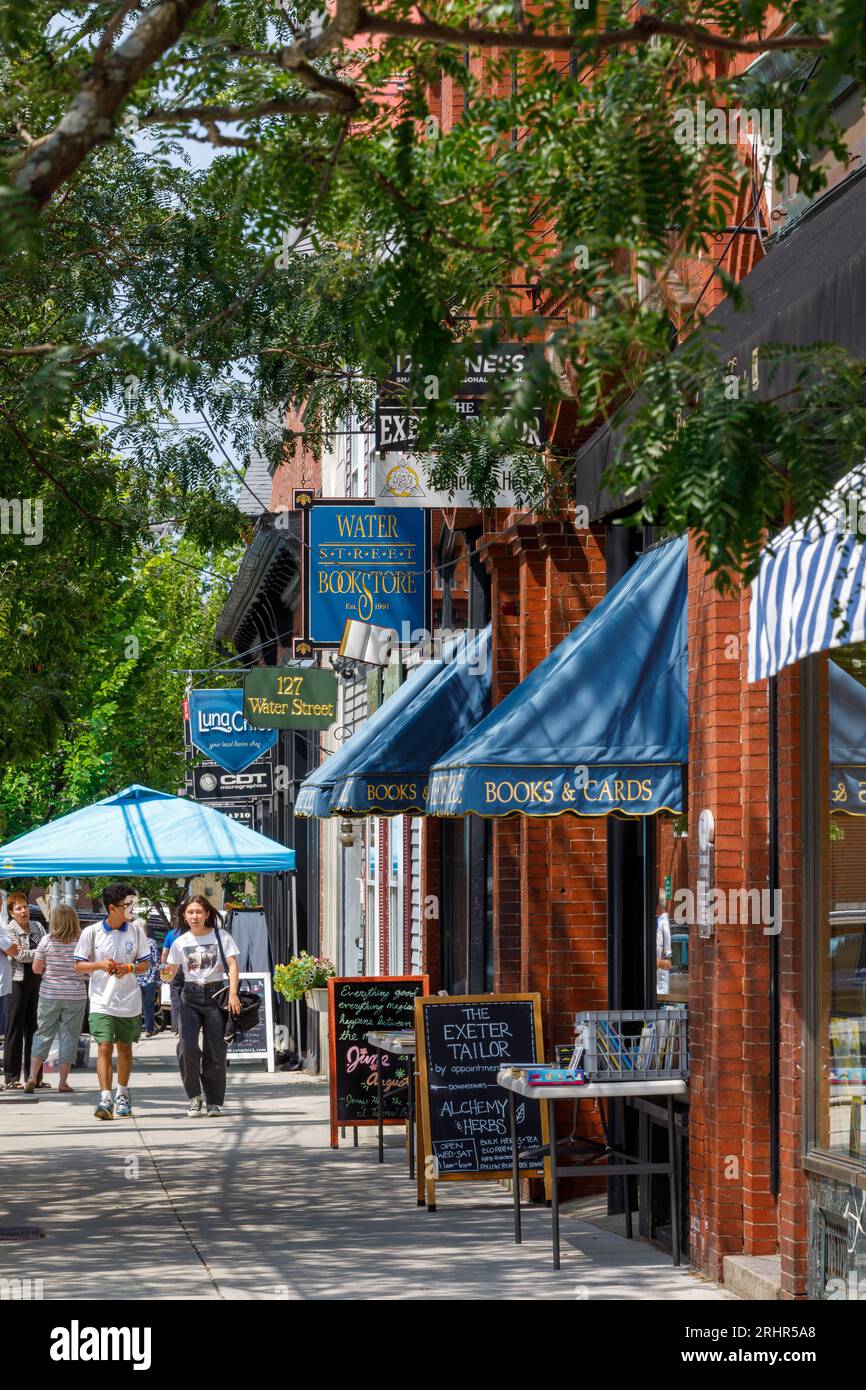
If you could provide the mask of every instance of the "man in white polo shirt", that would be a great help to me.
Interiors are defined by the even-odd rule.
[[[138,976],[146,973],[151,961],[146,932],[132,920],[135,903],[135,892],[127,883],[112,883],[102,894],[108,916],[103,921],[83,930],[75,949],[75,971],[90,975],[89,1029],[98,1046],[96,1069],[101,1093],[94,1115],[101,1120],[130,1116],[132,1111],[128,1087],[132,1066],[132,1047],[140,1036],[142,1003]],[[117,1094],[112,1098],[113,1049],[117,1050]]]

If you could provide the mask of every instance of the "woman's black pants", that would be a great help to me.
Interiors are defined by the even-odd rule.
[[[226,1066],[225,1017],[215,1001],[214,995],[224,987],[223,983],[203,986],[185,983],[180,998],[180,1034],[178,1046],[178,1058],[181,1076],[187,1096],[192,1100],[203,1092],[206,1105],[223,1105],[225,1097],[227,1071]]]

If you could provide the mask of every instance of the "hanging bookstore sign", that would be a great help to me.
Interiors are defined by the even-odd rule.
[[[395,631],[402,640],[402,634],[431,630],[430,512],[421,507],[380,507],[372,500],[313,499],[308,493],[295,492],[295,506],[302,511],[304,522],[305,581],[302,621],[303,637],[295,642],[296,657],[305,648],[339,648],[347,621],[352,620]]]

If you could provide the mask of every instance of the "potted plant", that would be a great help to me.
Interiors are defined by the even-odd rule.
[[[336,969],[332,962],[325,958],[311,956],[303,950],[298,956],[292,957],[286,965],[276,965],[274,972],[274,990],[291,1002],[305,997],[309,1007],[316,1012],[327,1012],[327,981],[336,975]]]

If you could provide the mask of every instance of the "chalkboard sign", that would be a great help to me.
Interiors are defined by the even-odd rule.
[[[240,988],[258,995],[262,1002],[257,1023],[253,1028],[244,1032],[238,1031],[227,1047],[228,1058],[238,1057],[247,1060],[267,1060],[269,1071],[274,1071],[274,1031],[270,974],[241,972],[239,976]]]
[[[383,1104],[385,1124],[404,1124],[408,1115],[408,1088],[411,1076],[411,1058],[381,1053],[367,1044],[367,1034],[374,1030],[413,1030],[415,1000],[428,990],[428,976],[363,976],[359,977],[336,977],[328,982],[329,998],[330,1091],[331,1107],[331,1147],[338,1148],[338,1128],[378,1124],[378,1068],[381,1060],[384,1090]]]
[[[508,1096],[496,1080],[498,1071],[510,1062],[530,1062],[543,1059],[539,994],[435,997],[417,1001],[415,1009],[419,1080],[426,1173],[435,1181],[492,1179],[511,1176],[512,1167]],[[518,1149],[537,1147],[546,1141],[546,1124],[539,1102],[521,1099],[517,1107]],[[544,1171],[538,1158],[521,1162],[521,1170],[535,1174]]]

